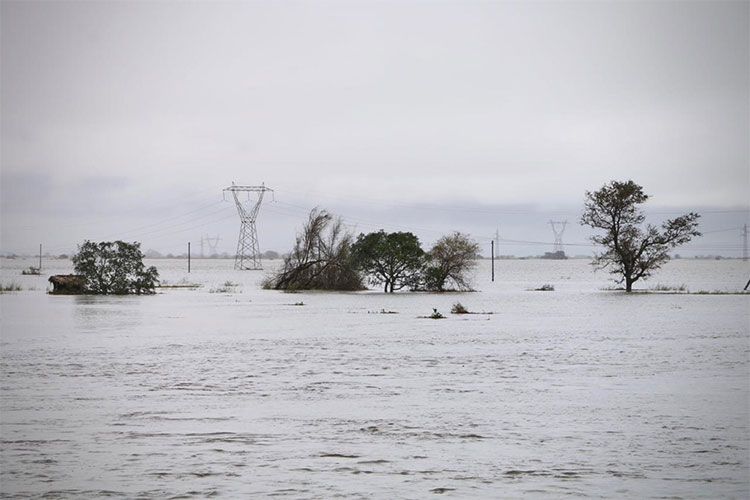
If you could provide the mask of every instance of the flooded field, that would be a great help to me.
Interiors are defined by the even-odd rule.
[[[0,494],[15,498],[202,498],[288,497],[293,498],[423,498],[442,493],[454,498],[748,498],[750,494],[750,295],[626,294],[605,289],[613,285],[606,273],[593,273],[587,261],[504,260],[496,263],[496,282],[490,282],[490,262],[481,262],[475,283],[478,292],[457,294],[309,293],[287,294],[259,289],[262,272],[234,272],[230,260],[194,260],[189,275],[184,261],[156,260],[162,279],[173,284],[196,283],[199,288],[161,288],[156,296],[134,297],[51,296],[46,293],[48,275],[72,271],[69,261],[45,261],[44,276],[19,276],[34,261],[2,260],[2,283],[17,282],[23,290],[1,295]],[[683,286],[691,291],[740,291],[750,275],[748,262],[675,260],[642,286]],[[450,315],[455,301],[480,314]],[[447,317],[441,320],[424,319],[435,308]],[[552,292],[531,291],[546,284],[555,286]]]

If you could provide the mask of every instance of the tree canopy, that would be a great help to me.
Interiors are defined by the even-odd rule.
[[[358,267],[368,276],[372,285],[384,285],[384,291],[391,293],[406,286],[413,286],[423,268],[425,253],[421,247],[417,236],[409,232],[397,232],[389,233],[382,230],[365,235],[361,233],[352,247],[352,256]]]
[[[280,290],[340,290],[351,291],[364,289],[365,277],[370,285],[382,285],[385,292],[389,294],[406,287],[412,290],[444,291],[449,290],[471,290],[471,272],[476,264],[479,247],[468,235],[456,232],[437,241],[428,255],[422,248],[418,237],[409,232],[387,232],[383,230],[366,234],[361,234],[355,239],[340,219],[323,210],[315,208],[311,211],[302,230],[298,235],[293,250],[285,256],[281,268],[264,280],[263,287]]]
[[[84,290],[88,293],[97,294],[153,294],[155,285],[158,281],[158,270],[153,266],[146,268],[143,262],[144,256],[140,249],[140,242],[128,243],[121,241],[96,243],[86,240],[83,245],[79,246],[78,252],[72,258],[75,272],[85,280]]]
[[[480,249],[479,245],[468,236],[459,232],[455,232],[451,235],[444,236],[437,241],[428,254],[428,263],[424,272],[424,285],[426,289],[442,292],[446,290],[446,286],[452,286],[454,290],[464,291],[471,290],[471,272],[476,265],[476,260]]]
[[[604,230],[603,234],[593,236],[590,240],[606,249],[595,255],[593,265],[601,269],[609,267],[611,273],[617,276],[616,282],[625,284],[626,291],[631,292],[633,283],[641,279],[645,279],[658,269],[669,259],[668,251],[702,234],[697,229],[699,215],[693,212],[666,221],[658,228],[650,224],[644,229],[639,226],[645,221],[645,216],[638,207],[649,199],[642,187],[630,180],[626,182],[611,181],[596,192],[586,192],[584,210],[580,222],[595,229]]]

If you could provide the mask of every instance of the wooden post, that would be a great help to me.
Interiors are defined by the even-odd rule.
[[[492,272],[492,282],[494,282],[495,275],[494,266],[494,240],[492,240],[491,245],[491,258],[492,266],[491,264]]]
[[[191,244],[192,243],[188,242],[188,254],[187,252],[188,260],[188,273],[190,273],[191,267],[191,255],[190,248]]]

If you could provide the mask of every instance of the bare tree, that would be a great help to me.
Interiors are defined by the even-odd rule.
[[[586,192],[584,212],[580,222],[593,228],[604,230],[604,234],[594,236],[590,239],[595,243],[604,247],[605,251],[595,255],[593,265],[600,269],[609,267],[612,274],[617,275],[616,282],[625,284],[626,291],[630,293],[634,282],[648,277],[669,259],[667,251],[689,241],[693,237],[702,235],[696,229],[700,215],[692,212],[663,223],[660,229],[649,224],[644,230],[639,227],[646,218],[637,206],[648,200],[649,196],[644,193],[642,187],[632,181],[622,182],[613,181],[594,192]]]
[[[479,251],[479,245],[467,235],[457,232],[450,235],[444,236],[438,240],[428,254],[429,261],[424,274],[425,287],[429,290],[446,291],[446,284],[456,290],[463,291],[471,290],[471,273],[475,266]]]
[[[264,287],[280,290],[307,290],[311,289],[330,290],[358,290],[363,288],[363,281],[361,275],[352,265],[351,258],[352,234],[347,231],[340,218],[334,218],[328,211],[316,209],[311,210],[307,222],[298,236],[293,250],[285,257],[281,268],[264,282]]]

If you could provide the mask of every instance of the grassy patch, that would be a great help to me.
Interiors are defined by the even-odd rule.
[[[660,283],[648,288],[650,291],[665,292],[688,292],[687,287],[683,284],[678,286],[666,285]]]
[[[23,290],[22,289],[22,288],[19,284],[12,282],[11,283],[5,284],[0,283],[0,293],[14,292]]]
[[[211,288],[208,293],[231,293],[235,291],[235,289],[238,285],[230,281],[226,281],[224,284],[218,287]]]
[[[179,282],[172,283],[167,280],[163,280],[155,287],[157,288],[183,289],[181,288],[189,289],[193,289],[201,287],[201,285],[197,283],[188,282],[187,278],[182,278]]]
[[[398,314],[398,312],[389,310],[382,309],[379,311],[368,311],[368,314]]]

